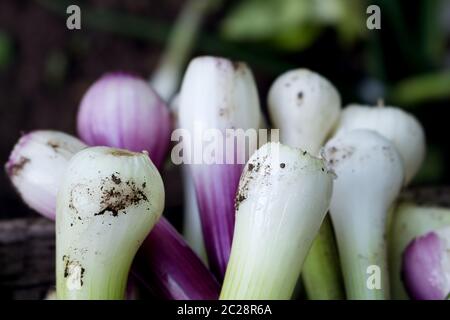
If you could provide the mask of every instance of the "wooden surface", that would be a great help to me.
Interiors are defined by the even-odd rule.
[[[54,223],[43,218],[33,218],[10,220],[0,220],[0,299],[43,299],[49,289],[54,286]],[[404,192],[401,197],[402,200],[411,200],[420,204],[427,205],[434,205],[450,207],[450,188],[423,188]]]
[[[407,201],[411,201],[419,205],[427,206],[431,206],[450,207],[450,187],[430,187],[426,188],[418,188],[406,191],[400,196],[400,200]]]
[[[48,289],[54,285],[54,223],[43,218],[31,218],[27,219],[7,220],[0,221],[0,299],[42,299],[45,295]]]

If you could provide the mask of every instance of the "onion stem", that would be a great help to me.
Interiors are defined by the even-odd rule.
[[[169,101],[173,96],[177,90],[181,78],[181,74],[192,51],[198,31],[206,14],[218,5],[221,0],[189,0],[182,10],[176,21],[168,42],[158,67],[154,72],[151,78],[150,82],[153,87],[165,101]]]
[[[302,271],[302,277],[308,299],[313,300],[341,300],[345,299],[345,294],[344,290],[339,258],[335,239],[330,217],[327,215],[324,220],[309,252],[305,261]]]
[[[389,281],[387,263],[387,250],[384,238],[384,229],[370,231],[371,237],[362,237],[363,229],[371,226],[355,226],[352,228],[346,228],[347,232],[341,233],[337,235],[340,256],[344,273],[345,286],[347,298],[351,300],[381,300],[388,299],[390,295]],[[379,275],[381,275],[380,288],[374,288],[368,285],[370,266],[377,266],[380,271]],[[379,216],[385,214],[382,212],[367,212],[365,213],[375,216]],[[347,227],[340,226],[335,222],[337,230],[342,230]]]

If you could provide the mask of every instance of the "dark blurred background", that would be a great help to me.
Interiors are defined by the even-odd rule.
[[[450,106],[450,0],[419,0],[415,1],[383,0],[214,0],[214,5],[206,13],[190,55],[218,55],[247,62],[255,72],[263,109],[269,85],[281,73],[291,68],[306,67],[318,72],[331,80],[341,92],[344,104],[355,102],[374,104],[381,98],[389,105],[399,106],[416,115],[425,127],[428,143],[428,155],[425,163],[414,185],[450,185],[450,170],[444,165],[450,162],[448,110]],[[81,97],[90,84],[106,72],[119,70],[131,72],[148,78],[156,68],[171,36],[171,31],[178,15],[189,1],[175,0],[94,0],[86,1],[44,0],[0,0],[0,162],[4,164],[21,133],[36,129],[53,129],[75,134],[75,116]],[[0,177],[0,219],[34,214],[23,205],[4,173]],[[66,7],[75,3],[81,7],[82,30],[68,30],[66,26]],[[366,9],[371,3],[381,7],[381,30],[367,30],[366,25]]]

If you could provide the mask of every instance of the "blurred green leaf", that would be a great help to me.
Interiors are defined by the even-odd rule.
[[[438,65],[440,60],[442,59],[445,47],[445,37],[444,28],[442,28],[440,19],[438,18],[444,4],[442,0],[422,0],[420,4],[420,32],[419,36],[420,44],[418,47],[421,48],[423,58],[427,64],[432,66]]]
[[[429,146],[427,152],[426,158],[422,167],[414,179],[414,183],[422,184],[425,183],[434,183],[437,181],[441,181],[445,170],[445,165],[442,153],[440,149],[434,146]]]
[[[14,54],[13,49],[13,43],[11,39],[8,35],[8,34],[0,30],[0,71],[2,71],[6,69],[12,62]]]
[[[336,23],[336,27],[339,36],[342,42],[346,44],[351,43],[355,41],[359,38],[365,37],[368,30],[366,26],[366,21],[367,17],[365,12],[366,10],[367,4],[365,1],[357,0],[340,0],[335,2],[340,4],[340,12],[339,19]],[[327,3],[330,1],[326,1]]]
[[[272,39],[271,44],[272,42],[275,46],[288,51],[300,50],[306,48],[312,44],[320,33],[321,32],[321,28],[311,25],[304,25],[297,28],[293,30],[289,30],[285,32],[281,32]]]
[[[436,73],[423,75],[422,75],[406,79],[394,86],[391,90],[388,98],[394,102],[394,103],[402,105],[413,105],[433,100],[444,99],[450,97],[450,71]]]
[[[158,43],[165,43],[170,34],[171,29],[171,25],[161,20],[150,19],[116,11],[96,9],[89,6],[84,6],[82,10],[83,12],[83,28],[90,30],[108,32],[123,37],[128,37],[145,41],[150,41]],[[235,60],[249,61],[252,65],[260,68],[266,72],[271,74],[276,75],[284,71],[296,67],[292,63],[283,60],[275,59],[274,55],[267,51],[262,52],[257,48],[253,48],[226,41],[212,33],[204,30],[199,36],[196,49],[212,55],[218,55],[225,56]],[[59,15],[62,19],[67,19],[66,9],[68,5],[72,4],[72,0],[36,0],[34,1],[47,10]]]
[[[223,21],[222,30],[226,37],[236,40],[266,40],[270,38],[276,37],[279,32],[288,29],[302,25],[308,19],[308,15],[312,11],[308,9],[309,3],[302,0],[287,0],[283,1],[265,0],[246,0],[240,2],[238,6],[234,8],[228,17]]]
[[[282,0],[245,0],[236,5],[222,23],[222,33],[226,38],[236,41],[263,41],[273,43],[280,48],[289,50],[302,49],[310,45],[317,38],[324,27],[335,27],[340,39],[347,43],[356,39],[365,33],[365,11],[360,0]]]
[[[64,52],[60,50],[55,50],[50,52],[47,58],[44,77],[49,85],[54,86],[62,85],[65,77],[66,77],[68,65],[68,61],[66,56]]]

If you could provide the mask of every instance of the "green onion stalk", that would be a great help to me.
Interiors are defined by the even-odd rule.
[[[392,142],[399,153],[404,167],[404,176],[403,187],[407,186],[412,180],[417,173],[421,166],[425,157],[426,147],[424,129],[417,119],[411,114],[397,107],[380,105],[376,106],[371,106],[352,104],[344,109],[341,115],[340,122],[336,132],[336,136],[354,131],[360,129],[372,130]],[[389,211],[386,229],[391,229],[394,208],[392,206]],[[398,284],[392,283],[394,292],[398,292]]]
[[[305,151],[276,143],[267,143],[254,153],[245,167],[240,180],[236,201],[236,221],[230,258],[220,296],[221,300],[250,299],[290,299],[293,294],[303,263],[328,209],[330,198],[332,193],[333,177],[326,169],[323,161],[310,155]]]
[[[152,74],[150,82],[155,91],[160,95],[163,100],[168,101],[172,99],[178,88],[183,70],[194,47],[196,37],[204,19],[207,14],[219,6],[221,0],[189,0],[183,8],[176,21],[164,52],[157,68]]]
[[[280,142],[290,146],[303,149],[314,155],[318,155],[320,150],[327,138],[338,123],[341,106],[341,98],[333,84],[319,74],[306,69],[295,69],[287,72],[278,77],[270,88],[268,99],[269,113],[274,126],[280,130]],[[302,277],[308,298],[314,300],[345,299],[339,260],[331,221],[328,214],[323,221],[319,232],[307,256],[302,271]]]
[[[335,137],[324,146],[323,156],[329,169],[334,171],[337,177],[335,181],[330,207],[330,213],[335,230],[342,267],[347,298],[353,300],[374,300],[389,299],[390,293],[387,260],[386,225],[389,209],[399,194],[404,177],[404,167],[400,156],[393,143],[372,130],[355,130]]]

